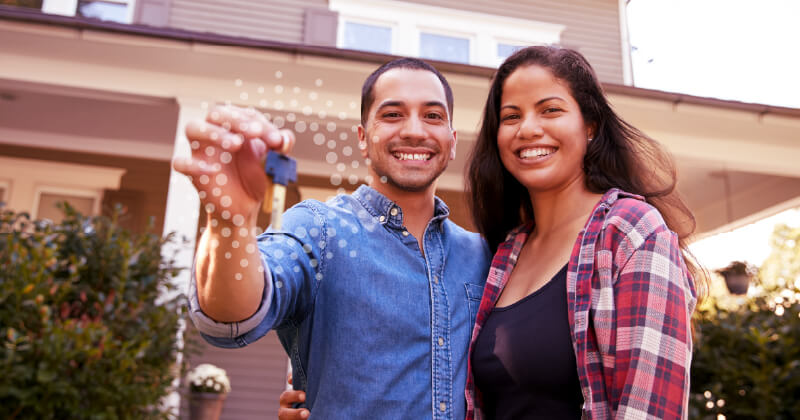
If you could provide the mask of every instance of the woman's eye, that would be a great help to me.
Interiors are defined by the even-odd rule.
[[[562,109],[555,107],[549,107],[544,110],[545,113],[550,113],[561,112],[562,110]]]
[[[501,121],[505,121],[518,119],[520,117],[516,114],[508,114],[506,115],[501,117]]]

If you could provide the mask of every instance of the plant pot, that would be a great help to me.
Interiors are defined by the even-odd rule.
[[[749,282],[750,278],[747,274],[730,274],[725,276],[726,285],[730,293],[736,295],[742,295],[746,294],[749,286]]]
[[[218,420],[221,415],[226,394],[210,393],[199,393],[193,392],[190,394],[189,407],[189,416],[190,420]]]

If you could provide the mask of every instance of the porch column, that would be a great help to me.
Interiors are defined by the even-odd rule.
[[[197,233],[200,201],[197,193],[189,178],[171,168],[164,222],[164,234],[175,232],[176,240],[162,247],[162,257],[166,259],[173,258],[176,266],[186,268],[173,278],[173,283],[177,288],[177,293],[183,293],[187,291],[190,279]],[[189,157],[191,153],[190,145],[185,135],[185,128],[190,119],[205,119],[205,111],[201,106],[201,99],[175,98],[179,105],[179,109],[173,156]],[[165,406],[174,409],[175,414],[179,413],[180,405],[180,397],[178,390],[182,378],[178,378],[175,383],[175,391],[162,401]],[[183,354],[179,352],[176,362],[176,367],[181,363]],[[181,338],[185,327],[182,325],[178,334]],[[182,340],[179,344],[182,349]]]

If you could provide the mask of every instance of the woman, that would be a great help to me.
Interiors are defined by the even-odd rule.
[[[675,171],[670,158],[658,144],[617,116],[608,103],[589,63],[578,53],[564,48],[537,46],[519,50],[501,65],[493,80],[469,169],[468,182],[475,225],[496,252],[471,338],[467,392],[468,419],[494,418],[591,419],[626,418],[686,418],[692,343],[690,319],[696,303],[695,274],[700,274],[689,258],[683,241],[694,228],[694,218],[675,193]]]

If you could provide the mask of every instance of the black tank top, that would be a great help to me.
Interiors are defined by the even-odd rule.
[[[483,406],[487,419],[580,419],[583,401],[568,321],[565,265],[549,282],[531,294],[509,306],[492,310],[476,341],[471,361],[476,385],[482,395]]]

